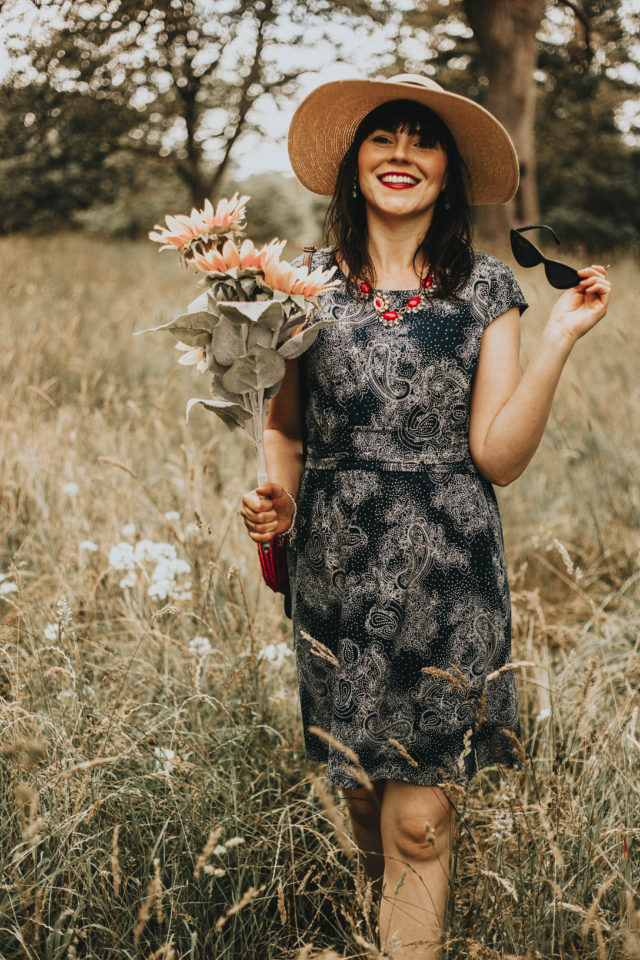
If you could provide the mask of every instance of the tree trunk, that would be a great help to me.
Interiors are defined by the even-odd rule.
[[[520,164],[520,185],[515,198],[507,204],[495,204],[482,209],[480,229],[492,239],[503,242],[510,227],[516,224],[535,223],[538,217],[538,199],[536,177],[534,123],[535,115],[535,83],[533,75],[537,63],[536,36],[546,0],[463,0],[465,13],[478,43],[489,83],[485,105],[504,125],[514,141]]]

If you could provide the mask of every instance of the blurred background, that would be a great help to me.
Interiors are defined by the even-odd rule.
[[[517,778],[487,767],[458,803],[446,960],[638,960],[640,956],[640,728],[640,511],[638,417],[640,178],[640,3],[636,0],[254,0],[97,0],[93,2],[0,0],[0,594],[0,959],[5,960],[247,960],[378,960],[375,902],[350,839],[347,807],[305,755],[290,621],[260,575],[257,552],[238,514],[242,493],[256,485],[255,455],[249,442],[200,409],[184,424],[187,399],[209,393],[209,377],[179,364],[171,335],[133,333],[170,321],[200,292],[195,276],[146,238],[155,222],[239,190],[250,195],[247,230],[256,242],[286,236],[285,257],[320,239],[326,199],[306,192],[291,175],[285,142],[290,117],[306,92],[327,79],[417,71],[483,103],[505,122],[522,163],[521,189],[510,205],[475,208],[479,247],[501,247],[512,224],[548,223],[560,234],[559,260],[610,263],[613,294],[607,317],[579,342],[568,359],[540,447],[521,479],[496,491],[504,524],[526,771]],[[523,270],[505,253],[530,305],[522,320],[522,364],[532,355],[555,298],[541,268]]]
[[[130,237],[142,236],[167,212],[180,212],[238,188],[251,194],[251,232],[260,240],[286,234],[291,245],[318,239],[326,201],[303,190],[292,175],[286,149],[286,131],[295,107],[310,89],[331,79],[413,72],[432,76],[446,88],[475,99],[494,112],[512,134],[521,162],[521,188],[509,207],[475,211],[480,232],[494,239],[513,223],[549,222],[564,242],[593,251],[637,245],[640,234],[640,5],[637,0],[545,0],[505,3],[500,0],[197,0],[94,0],[7,0],[1,5],[0,100],[0,230],[5,233],[68,227]]]

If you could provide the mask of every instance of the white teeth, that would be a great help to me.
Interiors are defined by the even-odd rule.
[[[389,175],[384,175],[380,178],[382,182],[402,183],[406,183],[412,185],[417,182],[414,178],[404,175],[387,174]]]

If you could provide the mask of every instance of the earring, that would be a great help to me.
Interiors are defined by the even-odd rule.
[[[442,193],[443,201],[443,206],[445,210],[449,211],[451,208],[451,203],[449,199],[447,198],[446,194]]]
[[[352,192],[352,196],[354,199],[357,198],[357,175],[354,175],[353,181]]]

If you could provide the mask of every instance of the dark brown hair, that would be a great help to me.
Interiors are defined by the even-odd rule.
[[[430,272],[441,296],[458,300],[457,292],[469,278],[473,265],[472,228],[465,180],[468,176],[454,139],[448,128],[436,113],[416,101],[408,100],[395,100],[383,104],[372,111],[362,120],[340,165],[333,196],[326,214],[324,224],[325,242],[333,247],[334,254],[339,254],[347,269],[349,277],[367,281],[375,288],[375,275],[368,251],[368,234],[365,201],[359,189],[356,198],[352,196],[354,179],[358,170],[358,155],[361,144],[376,128],[392,133],[406,129],[410,135],[420,135],[420,146],[431,147],[439,144],[447,155],[447,186],[437,199],[432,221],[414,256],[413,265],[421,252],[423,262],[430,264]]]

